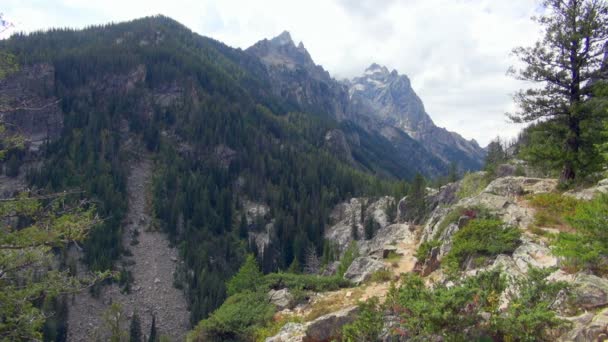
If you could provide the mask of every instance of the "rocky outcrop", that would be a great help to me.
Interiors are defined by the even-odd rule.
[[[362,283],[371,278],[374,273],[381,270],[386,269],[386,267],[383,262],[370,257],[357,257],[352,263],[344,274],[344,278],[351,281],[353,284],[358,285]]]
[[[567,318],[572,323],[573,327],[558,339],[558,341],[567,342],[607,341],[608,339],[608,309],[605,309],[595,314],[589,311],[577,317]]]
[[[569,196],[581,200],[591,200],[596,196],[600,194],[608,194],[608,179],[603,179],[594,186],[593,187],[580,190],[572,190],[564,193],[565,196]]]
[[[578,274],[572,283],[573,290],[572,291],[571,303],[576,307],[588,310],[600,307],[604,307],[608,305],[608,280],[589,274]]]
[[[386,237],[388,233],[382,233],[383,229],[389,224],[389,219],[386,212],[387,208],[394,200],[392,197],[387,196],[374,200],[367,198],[353,198],[349,201],[340,203],[334,208],[330,214],[330,227],[325,230],[325,238],[335,243],[341,251],[344,251],[353,239],[353,226],[357,231],[357,235],[364,238],[364,222],[369,219],[374,221],[377,226],[380,233],[379,239]],[[398,230],[403,233],[402,227],[393,227],[392,229]],[[381,245],[381,242],[376,243]]]
[[[341,330],[343,326],[354,321],[358,310],[357,306],[352,306],[320,317],[308,323],[288,323],[281,329],[277,335],[266,339],[266,342],[327,342],[340,339],[341,334]]]
[[[36,152],[47,141],[53,141],[59,137],[63,126],[63,115],[58,98],[45,96],[49,89],[55,89],[55,68],[49,64],[37,64],[32,66],[27,66],[3,79],[0,79],[0,92],[4,101],[0,105],[0,121],[4,123],[8,133],[15,133],[24,137],[27,149],[32,152]]]
[[[276,290],[272,289],[268,292],[268,296],[271,303],[276,306],[279,311],[285,309],[289,308],[294,298],[287,288]]]

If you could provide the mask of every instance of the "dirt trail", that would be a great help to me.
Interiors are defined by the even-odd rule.
[[[121,262],[131,271],[134,279],[130,294],[123,294],[117,285],[105,286],[98,300],[92,297],[87,292],[76,295],[70,303],[68,319],[68,341],[89,341],[103,329],[98,329],[102,323],[101,315],[113,301],[121,303],[124,313],[129,317],[137,310],[141,320],[143,333],[147,335],[150,331],[152,316],[156,315],[156,326],[159,334],[167,335],[173,341],[182,341],[189,328],[189,317],[186,301],[181,291],[173,287],[173,275],[178,259],[178,252],[169,246],[166,235],[151,230],[150,203],[150,185],[152,173],[152,163],[148,158],[133,162],[128,179],[129,208],[126,219],[126,225],[123,229],[123,244],[133,255],[123,258]],[[136,239],[136,244],[132,243]]]
[[[368,283],[355,288],[349,288],[336,291],[319,294],[308,306],[301,311],[295,313],[299,316],[304,317],[309,321],[324,314],[337,311],[342,308],[354,305],[359,301],[364,301],[374,297],[378,297],[380,302],[384,302],[387,294],[390,288],[390,281],[384,281],[386,282]],[[417,241],[401,241],[396,245],[399,258],[384,260],[388,269],[392,270],[393,279],[397,279],[402,273],[407,273],[412,272],[415,266],[416,262],[415,254],[417,249]]]

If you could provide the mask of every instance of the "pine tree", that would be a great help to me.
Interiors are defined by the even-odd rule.
[[[353,211],[351,217],[351,235],[352,239],[356,241],[359,240],[359,235],[357,223],[355,214],[353,209]]]
[[[232,295],[236,294],[245,290],[254,290],[258,284],[262,276],[260,269],[254,256],[250,254],[247,257],[244,263],[236,274],[230,279],[226,285],[228,295]]]
[[[321,265],[320,261],[317,254],[315,247],[313,245],[309,245],[306,250],[306,262],[304,272],[308,274],[316,274],[319,272]]]
[[[553,130],[555,136],[559,131],[562,151],[552,157],[558,158],[562,166],[560,181],[567,182],[574,180],[578,173],[589,172],[587,162],[589,154],[598,154],[593,145],[584,141],[588,139],[597,139],[597,134],[587,135],[589,127],[582,129],[594,120],[593,110],[586,105],[592,97],[594,83],[600,80],[606,80],[607,76],[602,64],[608,38],[608,8],[605,0],[544,0],[545,14],[536,20],[544,27],[544,38],[533,46],[516,48],[513,52],[526,66],[520,70],[510,69],[511,73],[521,80],[537,83],[539,87],[520,91],[514,95],[520,111],[508,115],[515,122],[551,121],[554,125],[546,127]]]
[[[406,215],[408,220],[414,222],[419,222],[423,218],[426,213],[426,182],[424,178],[421,174],[417,174],[414,179],[409,190],[407,198],[408,202],[408,210],[406,211]]]
[[[151,326],[150,333],[148,340],[148,342],[155,342],[157,341],[157,337],[156,322],[155,314],[153,314],[152,318],[152,322]]]
[[[364,229],[365,235],[365,239],[367,240],[371,240],[373,237],[375,233],[375,220],[374,222],[373,218],[369,217],[365,222]]]
[[[142,342],[142,338],[141,323],[138,315],[137,312],[134,312],[130,325],[130,334],[129,341],[132,342]]]

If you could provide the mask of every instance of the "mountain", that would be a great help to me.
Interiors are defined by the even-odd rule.
[[[289,33],[285,31],[273,39],[263,39],[244,51],[258,59],[265,65],[273,94],[291,104],[291,108],[299,109],[337,122],[337,127],[326,135],[326,142],[337,157],[358,168],[388,177],[411,178],[418,172],[432,178],[444,174],[447,170],[446,163],[427,151],[422,145],[408,135],[388,127],[380,127],[375,123],[369,123],[371,117],[358,115],[352,111],[347,85],[337,81],[321,66],[315,64],[310,55],[301,42],[297,46]]]
[[[392,147],[392,152],[381,159],[388,159],[396,155],[402,160],[406,158],[410,169],[416,164],[415,171],[432,176],[437,176],[445,173],[450,163],[455,161],[463,170],[476,170],[481,167],[485,151],[474,141],[467,141],[457,134],[436,126],[425,110],[422,102],[412,89],[409,79],[404,75],[400,75],[395,71],[389,72],[387,68],[374,64],[368,68],[363,76],[342,82],[335,80],[322,66],[316,65],[310,55],[301,42],[296,46],[289,33],[285,31],[273,39],[263,39],[245,51],[260,59],[265,66],[272,81],[274,93],[312,112],[325,114],[340,122],[350,121],[366,131],[377,139],[386,140]],[[356,143],[350,139],[349,144],[356,149]]]
[[[432,153],[446,163],[453,162],[461,163],[462,167],[466,169],[477,169],[481,167],[485,153],[475,140],[468,141],[458,134],[436,126],[430,117],[426,112],[422,101],[413,90],[409,78],[404,75],[399,75],[396,70],[390,71],[385,67],[374,63],[364,71],[364,75],[345,82],[348,87],[352,110],[357,113],[375,118],[383,124],[400,129],[421,143]]]
[[[197,34],[170,18],[157,16],[116,24],[90,27],[82,30],[60,29],[17,35],[0,42],[0,50],[14,55],[20,69],[0,81],[0,91],[6,95],[0,113],[7,132],[23,136],[25,142],[8,151],[0,190],[12,197],[18,185],[50,193],[79,189],[73,201],[91,200],[103,222],[93,228],[79,251],[57,255],[58,264],[81,270],[115,270],[121,274],[120,282],[91,289],[98,299],[83,293],[74,301],[53,304],[49,310],[62,313],[54,324],[65,331],[66,308],[81,305],[74,323],[68,326],[68,336],[91,336],[109,302],[117,301],[148,316],[141,321],[148,326],[155,311],[166,307],[165,316],[170,316],[176,303],[170,301],[167,277],[154,275],[160,268],[143,266],[156,257],[170,260],[161,267],[174,275],[174,282],[184,293],[192,324],[210,315],[227,297],[226,281],[236,272],[248,253],[254,254],[265,273],[292,268],[300,271],[311,251],[318,255],[334,246],[323,237],[333,206],[356,196],[378,197],[401,189],[396,180],[411,178],[418,172],[431,177],[445,174],[448,165],[402,129],[385,124],[373,116],[353,112],[347,86],[335,80],[321,67],[316,65],[302,45],[296,46],[287,33],[243,51]],[[156,314],[158,327],[165,333],[184,334],[183,325],[169,327],[170,319]],[[160,239],[147,233],[159,230],[165,233]],[[167,250],[165,238],[180,252]],[[154,250],[151,241],[164,246]]]

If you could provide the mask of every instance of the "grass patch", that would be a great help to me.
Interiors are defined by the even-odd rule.
[[[268,325],[261,327],[257,328],[254,333],[254,340],[257,342],[264,342],[268,338],[276,335],[281,329],[284,326],[288,323],[303,323],[302,318],[292,315],[284,316],[286,315],[280,315],[272,320]]]
[[[533,225],[543,227],[570,228],[566,218],[567,217],[574,214],[579,201],[573,198],[556,193],[545,193],[532,196],[528,198],[528,201],[532,207],[536,209]]]
[[[372,282],[378,283],[390,281],[392,279],[392,275],[393,275],[391,271],[386,269],[382,269],[375,272],[371,275],[370,280]]]
[[[487,186],[490,182],[489,177],[482,173],[467,173],[462,180],[459,189],[457,193],[458,198],[461,199],[475,196],[482,192]]]

